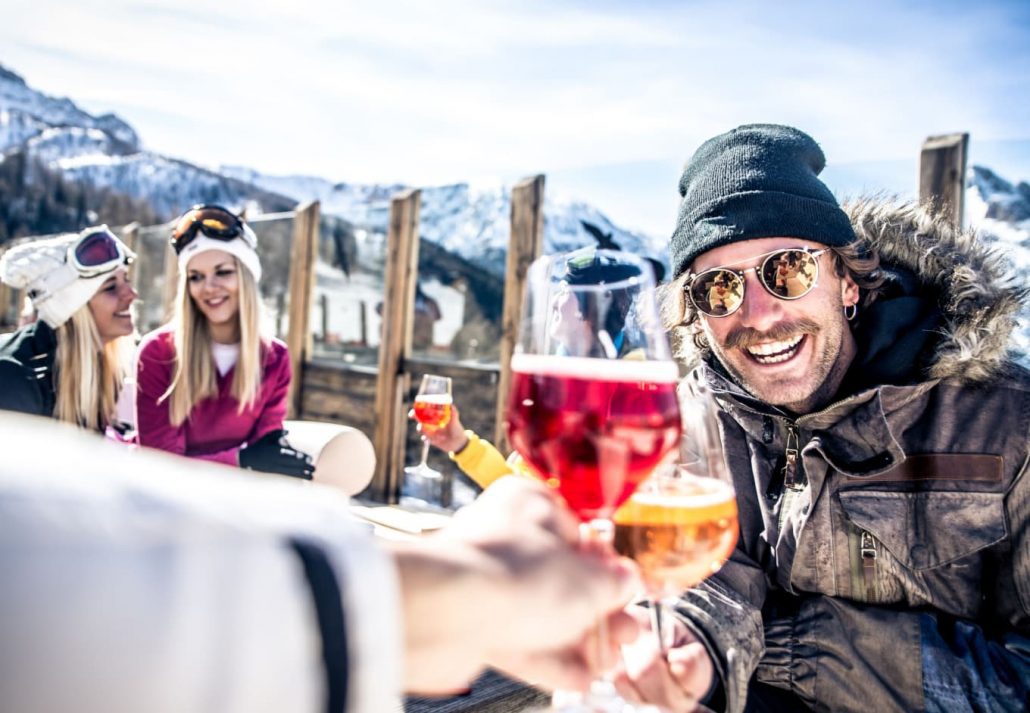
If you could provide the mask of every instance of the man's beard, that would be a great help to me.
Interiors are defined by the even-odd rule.
[[[741,327],[730,332],[714,352],[716,356],[735,381],[746,391],[760,400],[771,405],[784,407],[796,413],[808,412],[812,407],[824,405],[833,397],[839,381],[837,371],[848,368],[846,364],[838,364],[842,341],[839,334],[835,349],[832,343],[832,326],[824,325],[807,318],[782,322],[765,331],[761,331],[748,327]],[[749,370],[742,368],[742,364],[750,364],[746,348],[757,344],[785,340],[803,334],[812,342],[809,348],[816,348],[815,339],[821,335],[831,340],[822,344],[822,352],[817,353],[809,374],[816,381],[809,391],[802,390],[796,393],[790,393],[792,386],[786,383],[778,383],[775,376],[764,382],[756,382]],[[740,355],[736,360],[726,357],[736,348]],[[760,365],[754,364],[753,369],[761,369]]]

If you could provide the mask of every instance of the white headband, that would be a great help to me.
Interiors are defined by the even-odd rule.
[[[178,255],[178,264],[180,273],[185,273],[189,261],[198,254],[213,250],[219,250],[230,254],[238,258],[243,265],[250,271],[256,282],[260,280],[262,273],[261,263],[258,254],[242,239],[237,237],[229,240],[221,240],[211,238],[198,231],[196,236]],[[256,237],[249,226],[244,225],[244,231],[250,231],[256,245]]]

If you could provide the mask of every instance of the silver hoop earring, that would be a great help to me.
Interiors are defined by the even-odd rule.
[[[857,314],[857,304],[853,304],[849,305],[845,305],[843,309],[846,320],[850,321],[854,320]]]

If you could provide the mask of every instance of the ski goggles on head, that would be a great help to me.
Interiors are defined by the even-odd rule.
[[[195,239],[198,233],[216,240],[228,241],[238,238],[242,240],[252,249],[257,250],[256,238],[240,218],[226,209],[215,205],[195,205],[181,217],[173,230],[170,241],[177,255]]]
[[[635,265],[627,262],[620,262],[612,256],[597,252],[591,249],[575,253],[569,256],[565,262],[565,272],[561,277],[562,281],[569,285],[613,284],[641,275],[641,269]]]
[[[32,282],[28,291],[28,295],[35,305],[39,305],[79,280],[88,280],[111,273],[123,265],[128,266],[134,261],[136,255],[104,225],[86,229],[67,245],[67,253],[65,261],[59,268],[49,271]]]
[[[105,225],[83,231],[79,240],[69,247],[68,261],[75,269],[81,278],[93,277],[110,272],[122,265],[130,265],[135,256]]]
[[[700,312],[709,317],[725,317],[735,312],[743,304],[746,284],[745,277],[747,272],[754,271],[763,287],[772,295],[782,300],[795,300],[805,296],[817,285],[819,274],[818,259],[827,249],[814,250],[810,248],[789,248],[769,252],[741,262],[748,262],[761,258],[760,264],[744,269],[735,269],[731,266],[715,267],[690,276],[684,288],[691,302]]]

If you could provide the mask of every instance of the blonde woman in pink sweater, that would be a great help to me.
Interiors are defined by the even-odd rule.
[[[189,209],[177,222],[171,238],[179,263],[178,289],[172,321],[144,337],[138,354],[136,418],[140,444],[179,454],[246,468],[310,479],[313,471],[311,457],[288,446],[283,428],[291,371],[287,346],[278,339],[263,337],[260,331],[260,296],[256,285],[262,274],[255,233],[242,219],[220,206],[202,205]]]

